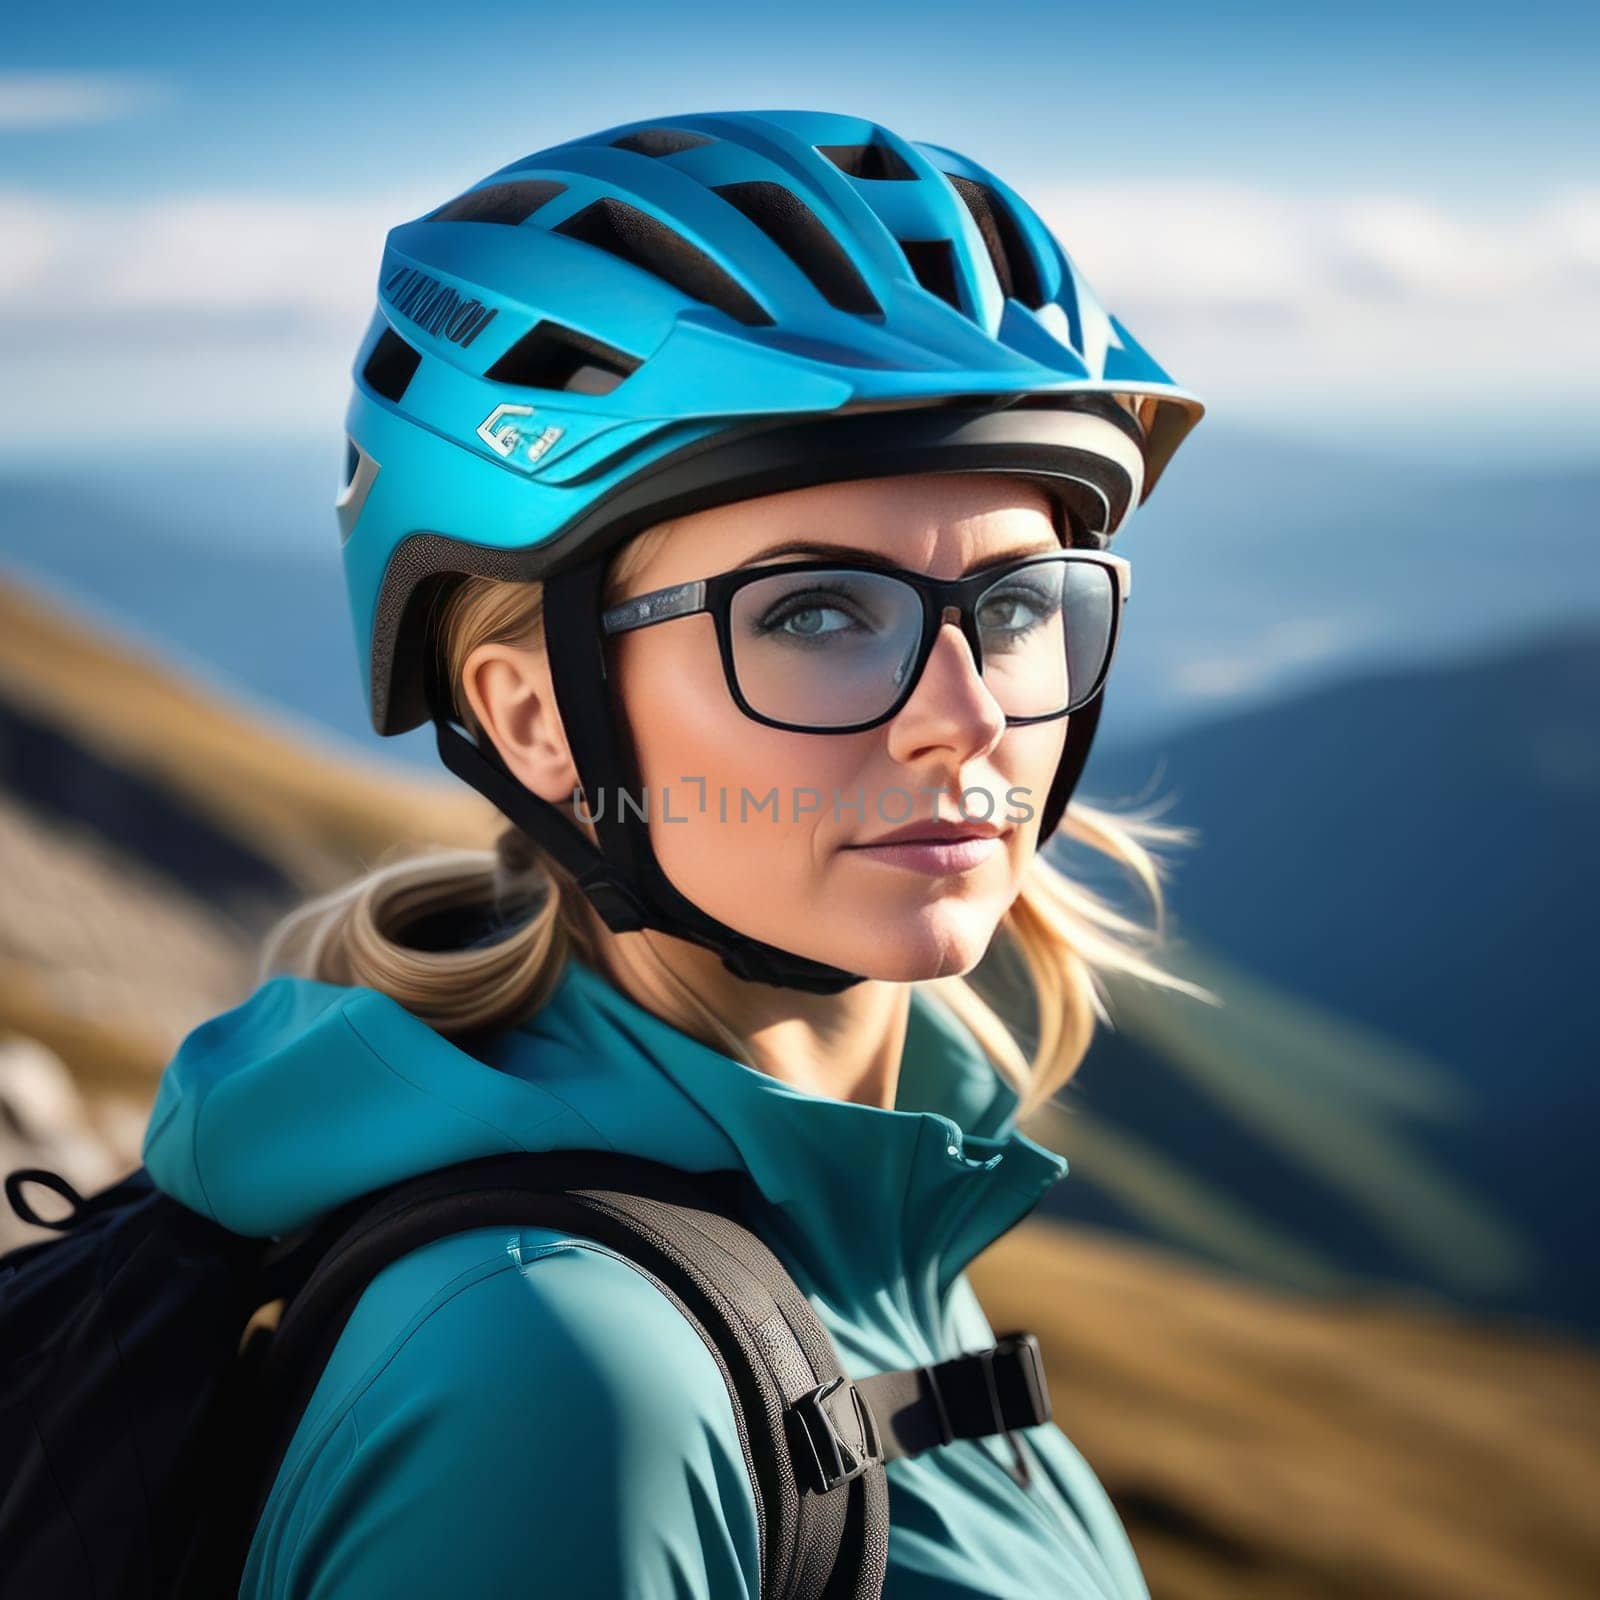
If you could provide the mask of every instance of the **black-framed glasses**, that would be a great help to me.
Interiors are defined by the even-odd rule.
[[[913,693],[944,623],[959,625],[983,681],[1013,726],[1065,717],[1089,702],[1105,683],[1131,583],[1131,564],[1106,551],[1067,549],[1022,557],[945,581],[904,568],[816,559],[743,568],[653,591],[605,610],[601,626],[607,636],[702,612],[712,615],[727,684],[740,711],[758,722],[792,731],[847,733],[867,730],[893,718]]]

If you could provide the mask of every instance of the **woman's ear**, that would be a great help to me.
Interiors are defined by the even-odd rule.
[[[580,783],[556,703],[547,658],[542,648],[529,649],[503,643],[485,643],[472,651],[463,665],[462,690],[478,722],[513,775],[528,789],[551,804],[567,804]]]

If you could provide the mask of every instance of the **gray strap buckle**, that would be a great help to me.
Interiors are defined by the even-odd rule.
[[[853,1383],[841,1376],[808,1391],[789,1404],[786,1415],[797,1472],[805,1486],[821,1495],[859,1476],[882,1461],[881,1443],[871,1410]]]

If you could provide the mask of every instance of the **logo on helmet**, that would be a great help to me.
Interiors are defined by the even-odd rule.
[[[499,404],[476,430],[477,435],[500,456],[510,459],[525,441],[524,464],[530,465],[538,461],[559,439],[565,430],[557,425],[548,425],[537,433],[506,419],[516,417],[531,417],[534,413],[534,407],[521,404]]]

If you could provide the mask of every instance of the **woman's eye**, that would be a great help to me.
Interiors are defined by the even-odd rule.
[[[855,619],[838,606],[810,603],[792,605],[770,613],[761,623],[761,632],[769,634],[776,633],[809,640],[843,632],[855,626]]]
[[[1045,608],[1040,597],[1024,592],[1013,592],[992,597],[980,607],[978,618],[980,628],[1013,634],[1026,631],[1044,619]]]
[[[835,608],[818,608],[812,607],[793,613],[786,619],[792,630],[798,633],[813,634],[832,631],[825,619],[829,617],[843,618],[843,614]]]

